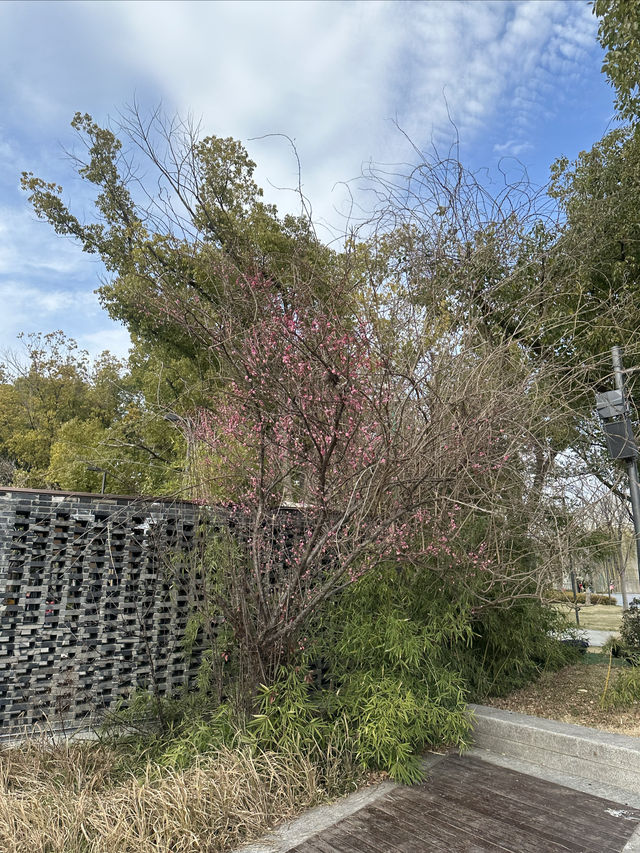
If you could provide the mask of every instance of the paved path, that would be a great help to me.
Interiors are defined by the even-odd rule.
[[[581,632],[584,632],[589,641],[589,645],[595,647],[602,647],[607,640],[612,636],[619,636],[619,632],[615,631],[610,631],[587,629],[580,628]]]
[[[320,820],[311,813],[297,821],[297,830],[273,842],[267,839],[246,849],[247,853],[376,853],[628,853],[640,851],[640,809],[592,795],[468,755],[448,754],[431,766],[428,779],[422,784],[410,787],[389,785],[364,796],[369,800],[352,809],[336,804],[333,820]]]

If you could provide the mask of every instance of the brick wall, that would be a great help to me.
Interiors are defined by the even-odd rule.
[[[167,553],[185,554],[194,546],[198,530],[199,509],[195,504],[164,500],[0,488],[0,739],[42,726],[69,730],[83,727],[139,687],[154,687],[166,694],[189,682],[198,668],[198,654],[187,660],[181,647],[188,613],[189,586],[176,569],[168,569]]]

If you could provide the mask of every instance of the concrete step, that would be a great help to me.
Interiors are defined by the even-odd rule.
[[[571,724],[516,713],[479,705],[469,705],[474,721],[474,746],[494,754],[508,756],[562,773],[634,793],[640,795],[640,739]]]

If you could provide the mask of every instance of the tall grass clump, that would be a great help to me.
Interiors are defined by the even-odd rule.
[[[0,754],[0,849],[5,853],[164,853],[224,852],[249,839],[258,837],[278,822],[341,793],[345,786],[339,768],[326,762],[322,773],[309,757],[292,751],[275,753],[244,746],[231,749],[221,746],[215,753],[201,757],[183,770],[145,761],[134,771],[125,767],[117,750],[96,744],[52,746],[48,744],[32,744],[23,748],[6,750]]]

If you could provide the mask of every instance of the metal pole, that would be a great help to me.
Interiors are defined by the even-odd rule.
[[[626,461],[628,475],[635,537],[638,574],[640,578],[640,487],[637,463],[635,456]],[[612,359],[616,389],[620,391],[624,394],[625,390],[624,371],[622,363],[620,348],[617,346],[612,347]]]

